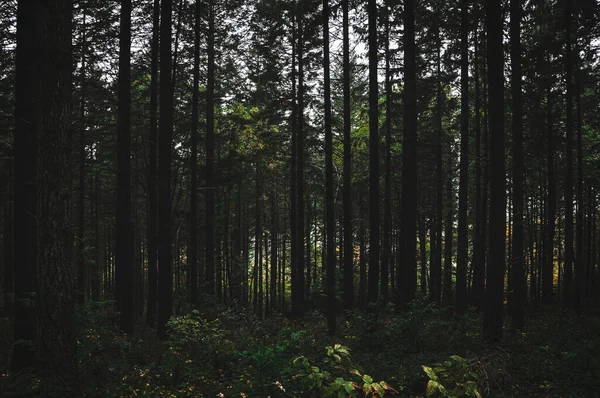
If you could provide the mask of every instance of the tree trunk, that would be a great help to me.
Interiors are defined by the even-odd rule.
[[[198,252],[197,243],[198,239],[197,232],[197,215],[198,211],[197,198],[198,183],[197,178],[198,150],[198,144],[199,90],[199,69],[200,63],[199,59],[200,49],[200,24],[201,4],[200,0],[196,0],[194,12],[194,56],[193,79],[192,108],[191,134],[190,185],[190,207],[189,224],[188,259],[188,268],[190,272],[190,300],[193,306],[197,304],[198,296],[198,285],[197,268]]]
[[[149,129],[148,186],[147,234],[148,256],[148,285],[146,323],[149,327],[154,327],[156,318],[157,298],[157,187],[157,122],[158,100],[158,69],[159,35],[160,1],[154,0],[153,9],[153,21],[151,45],[151,71],[150,94],[150,125]]]
[[[404,122],[402,174],[402,233],[404,242],[402,267],[398,273],[399,282],[398,287],[399,305],[404,306],[415,298],[417,282],[416,247],[417,236],[416,220],[417,208],[417,154],[417,104],[416,81],[415,6],[415,0],[405,0],[404,25]]]
[[[571,1],[565,1],[565,24],[566,46],[565,62],[566,108],[566,171],[564,185],[565,217],[565,258],[563,292],[563,305],[570,308],[573,304],[573,293],[572,289],[573,267],[574,256],[573,249],[574,232],[573,219],[573,115],[572,92],[572,53],[571,22]]]
[[[369,21],[368,26],[369,86],[369,228],[369,258],[368,281],[368,301],[373,304],[379,300],[380,268],[380,239],[379,166],[379,132],[378,109],[377,54],[377,7],[376,0],[369,0],[367,8]]]
[[[46,1],[47,8],[43,12],[38,8],[32,15],[39,14],[34,18],[38,47],[35,53],[37,62],[36,76],[32,80],[37,83],[36,118],[34,125],[38,131],[37,152],[37,199],[37,216],[39,247],[38,252],[39,302],[38,345],[42,375],[60,380],[75,378],[77,365],[75,312],[76,296],[76,274],[73,253],[73,240],[71,218],[70,190],[72,185],[71,172],[71,102],[72,66],[71,43],[72,21],[72,2],[64,0]],[[21,245],[23,241],[16,239],[15,243]]]
[[[349,23],[348,16],[349,0],[342,0],[343,16],[343,143],[343,210],[344,252],[353,252],[353,227],[352,188],[352,159],[350,89],[349,34]],[[352,310],[354,297],[354,269],[353,256],[345,256],[343,264],[343,279],[344,283],[343,294],[344,307]]]
[[[525,177],[525,169],[523,147],[523,120],[521,56],[521,0],[511,0],[510,7],[510,30],[511,64],[512,73],[511,78],[512,103],[513,167],[513,226],[512,249],[512,268],[510,274],[511,280],[510,285],[509,304],[514,330],[524,332],[524,310],[526,285],[524,269],[524,220],[523,213]]]
[[[208,5],[208,29],[207,48],[208,64],[207,103],[207,111],[206,120],[207,124],[206,143],[206,227],[205,255],[206,257],[205,272],[205,281],[206,293],[210,295],[215,295],[215,266],[214,262],[215,250],[215,194],[214,173],[214,138],[215,118],[214,114],[215,96],[215,77],[214,73],[215,63],[215,13],[214,9],[215,5],[213,0],[209,0]]]
[[[461,61],[461,87],[460,91],[461,97],[461,115],[460,119],[461,133],[459,197],[458,222],[457,257],[456,292],[456,300],[455,304],[457,313],[462,314],[467,310],[467,283],[466,278],[467,274],[468,252],[468,222],[467,218],[468,206],[469,159],[469,102],[468,69],[468,49],[469,45],[468,40],[469,29],[468,0],[461,0],[461,43],[460,47]]]
[[[488,30],[487,43],[487,56],[489,79],[489,116],[491,135],[490,145],[493,149],[490,154],[490,182],[491,188],[489,234],[490,241],[489,248],[490,252],[486,284],[486,303],[484,311],[484,322],[483,331],[486,338],[494,341],[502,339],[503,302],[504,296],[505,255],[506,224],[505,220],[506,200],[505,175],[504,106],[504,81],[503,74],[504,58],[502,42],[503,34],[501,4],[501,0],[487,0],[486,5],[486,21]]]
[[[87,7],[83,9],[82,41],[82,52],[80,74],[81,81],[80,96],[80,118],[79,165],[78,209],[77,246],[78,251],[77,276],[77,297],[78,305],[83,305],[86,297],[85,280],[85,264],[84,253],[85,243],[84,239],[85,221],[85,163],[86,159],[85,138],[85,129],[86,125],[85,116],[86,76],[86,51],[87,47],[86,38],[86,27]]]
[[[172,205],[171,186],[172,143],[173,131],[173,88],[171,80],[171,40],[172,0],[163,0],[161,7],[160,42],[160,127],[158,143],[158,292],[158,312],[157,333],[159,338],[166,339],[167,335],[166,325],[172,315],[173,283],[172,278],[171,225],[172,221],[171,210]]]
[[[38,23],[50,23],[44,17],[38,14],[37,7],[34,2],[19,0],[17,10],[17,30],[15,100],[15,126],[13,146],[14,150],[14,274],[6,276],[9,284],[14,275],[15,310],[13,351],[10,366],[12,371],[16,372],[33,365],[37,330],[38,281],[36,276],[38,271],[38,195],[37,191],[38,171],[38,159],[37,152],[40,127],[40,110],[38,104],[41,89],[47,88],[39,78],[38,64],[43,65],[38,56],[43,55],[55,64],[58,60],[52,60],[41,44],[45,41],[38,31]],[[51,71],[57,73],[52,80],[59,78],[61,70]],[[60,4],[59,0],[52,3]],[[48,28],[45,24],[41,29]],[[41,113],[42,117],[49,116]]]
[[[327,234],[325,238],[327,242],[326,288],[328,297],[327,314],[329,334],[333,336],[336,330],[335,302],[335,228],[333,166],[333,148],[332,125],[331,102],[330,82],[329,37],[329,0],[323,0],[323,42],[324,56],[323,60],[324,74],[324,99],[325,147],[326,201],[325,200]]]
[[[120,312],[120,329],[127,334],[133,333],[133,278],[134,244],[131,195],[131,93],[130,89],[131,83],[130,58],[131,34],[131,0],[122,0],[121,8],[118,94],[118,135],[117,150],[118,154],[117,173],[117,196],[115,238],[117,306]]]
[[[306,299],[305,292],[304,235],[304,211],[305,207],[304,190],[304,117],[304,49],[303,18],[304,16],[303,3],[300,1],[298,13],[298,87],[297,132],[297,187],[296,191],[297,195],[297,231],[296,235],[297,243],[296,247],[297,251],[296,255],[297,283],[296,307],[294,313],[300,315],[304,313]]]
[[[344,106],[344,187],[343,196],[344,216],[343,220],[344,228],[344,252],[351,253],[354,251],[352,227],[352,139],[350,134],[351,128],[350,91],[350,42],[348,16],[348,6],[349,0],[342,0],[343,57],[342,73],[344,82],[343,86]],[[354,298],[354,256],[346,256],[344,259],[344,308],[348,309],[352,309]]]

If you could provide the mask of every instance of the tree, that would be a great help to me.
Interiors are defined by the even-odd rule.
[[[511,75],[513,158],[513,227],[512,250],[512,267],[510,272],[509,291],[509,302],[514,328],[519,331],[524,331],[524,307],[526,288],[524,270],[524,188],[525,172],[523,148],[523,111],[521,87],[522,74],[521,69],[521,0],[511,0],[510,7],[510,29],[511,63],[512,75]]]
[[[566,107],[566,171],[564,185],[565,217],[565,234],[564,238],[565,254],[563,294],[563,306],[570,307],[573,303],[573,292],[572,287],[574,254],[573,251],[574,229],[573,220],[573,117],[572,84],[572,65],[571,10],[571,1],[565,1],[564,15],[565,19],[565,43],[566,49],[564,61],[565,65]]]
[[[34,346],[37,336],[37,317],[38,281],[36,277],[38,270],[38,225],[37,221],[38,201],[37,185],[38,179],[38,159],[37,155],[39,123],[38,109],[35,102],[40,95],[38,91],[42,82],[37,81],[37,52],[40,48],[42,39],[36,31],[37,24],[46,21],[39,15],[35,2],[22,0],[18,2],[17,17],[16,79],[15,83],[16,101],[15,108],[14,161],[15,165],[14,182],[14,258],[14,282],[15,306],[14,344],[11,365],[12,371],[19,371],[33,364]]]
[[[121,7],[119,45],[118,116],[118,144],[116,224],[115,228],[116,238],[116,261],[117,305],[120,311],[120,326],[122,331],[129,334],[133,333],[134,316],[133,311],[133,257],[134,243],[131,198],[131,93],[130,89],[131,73],[130,69],[131,25],[131,0],[121,0]]]
[[[469,45],[468,41],[469,29],[468,0],[461,0],[461,41],[460,45],[461,63],[461,119],[460,123],[461,129],[459,200],[457,256],[456,295],[456,309],[459,314],[465,313],[467,307],[467,273],[468,251],[468,228],[467,221],[468,199],[469,163],[469,98],[468,61],[468,49]]]
[[[353,217],[352,196],[352,157],[350,93],[350,69],[349,26],[348,16],[349,8],[349,0],[342,0],[343,17],[343,141],[344,145],[343,154],[343,219],[344,241],[344,253],[353,253],[353,226],[352,221]],[[354,263],[353,255],[346,255],[344,258],[343,273],[344,277],[343,298],[345,308],[350,310],[353,306],[354,292]]]
[[[329,18],[330,14],[329,7],[329,0],[323,0],[323,44],[324,94],[325,116],[324,114],[325,132],[325,152],[326,194],[326,204],[327,252],[326,279],[328,302],[328,326],[330,335],[334,335],[336,330],[335,307],[335,228],[333,166],[333,145],[331,119],[330,69],[329,52]]]
[[[215,100],[215,24],[214,20],[215,6],[212,0],[208,1],[208,21],[207,52],[208,57],[207,96],[207,109],[206,120],[207,124],[206,141],[206,237],[205,245],[206,258],[205,271],[205,285],[206,293],[213,295],[215,294],[215,199],[214,166],[215,114],[214,116]]]
[[[198,296],[198,288],[197,273],[198,269],[197,258],[198,254],[197,241],[198,237],[197,220],[198,207],[197,202],[197,185],[198,144],[199,90],[200,48],[200,23],[201,5],[200,0],[196,0],[194,11],[194,55],[193,78],[192,109],[191,134],[191,149],[190,168],[191,172],[190,183],[190,208],[189,227],[188,258],[188,265],[190,272],[190,300],[193,305],[197,304]]]
[[[172,0],[163,0],[161,7],[160,43],[160,125],[158,141],[158,316],[157,333],[159,338],[165,339],[167,335],[166,325],[172,314],[172,283],[171,224],[172,220],[171,209],[172,205],[171,186],[172,145],[173,129],[173,93],[171,69],[171,30]]]
[[[369,0],[367,5],[368,19],[368,35],[369,43],[368,47],[369,57],[369,228],[369,258],[368,281],[368,302],[375,303],[379,298],[380,268],[379,238],[380,234],[379,172],[379,131],[378,108],[377,55],[377,7],[376,0]]]
[[[147,255],[148,269],[147,282],[148,286],[147,301],[146,322],[148,326],[153,327],[156,321],[157,297],[157,128],[158,94],[158,70],[159,38],[160,0],[154,0],[153,5],[152,33],[151,42],[151,67],[150,98],[150,120],[148,144],[149,148],[148,163],[148,178],[147,239]]]
[[[489,120],[491,136],[490,145],[492,149],[490,155],[490,187],[491,191],[489,231],[489,261],[487,271],[483,330],[485,338],[493,341],[502,339],[502,329],[504,290],[505,260],[505,243],[506,233],[505,212],[506,204],[504,144],[504,82],[503,73],[504,57],[502,43],[503,32],[502,23],[501,0],[487,0],[485,5],[486,13],[487,39],[487,60],[489,79]]]
[[[416,238],[417,232],[417,193],[415,189],[417,184],[417,116],[416,69],[415,20],[415,0],[405,0],[404,21],[404,123],[402,157],[402,218],[403,260],[402,265],[397,274],[399,294],[399,305],[404,306],[414,299],[417,286]]]

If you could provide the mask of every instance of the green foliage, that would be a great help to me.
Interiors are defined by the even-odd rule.
[[[326,369],[322,369],[317,366],[311,364],[309,360],[304,356],[299,356],[293,360],[294,366],[299,369],[296,377],[300,380],[303,387],[304,388],[319,396],[328,397],[356,397],[360,396],[375,397],[383,397],[386,391],[396,393],[398,392],[384,381],[375,382],[371,376],[361,373],[352,362],[349,349],[341,344],[334,344],[336,345],[326,347],[327,355],[323,360]]]
[[[476,381],[478,377],[476,373],[472,371],[471,364],[463,358],[457,355],[453,355],[447,360],[442,363],[436,363],[432,368],[423,364],[422,368],[429,378],[426,390],[427,397],[436,396],[439,392],[442,396],[452,398],[457,397],[470,396],[480,398],[482,397],[478,390]]]

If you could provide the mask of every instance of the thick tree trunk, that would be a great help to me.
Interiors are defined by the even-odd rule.
[[[121,7],[119,66],[118,95],[118,135],[117,150],[118,154],[117,173],[117,196],[115,238],[117,305],[120,312],[120,327],[122,331],[129,334],[133,333],[133,278],[134,244],[131,193],[131,84],[130,58],[131,36],[131,0],[122,0]]]
[[[12,372],[17,372],[33,364],[37,330],[38,281],[36,277],[38,272],[38,210],[37,203],[38,159],[37,152],[40,127],[38,102],[42,94],[41,89],[46,88],[39,80],[37,66],[43,64],[40,55],[49,56],[45,51],[38,55],[38,51],[46,50],[41,46],[44,41],[38,29],[47,29],[49,21],[38,13],[37,4],[31,1],[19,0],[17,10],[17,37],[16,58],[15,105],[14,159],[14,274],[10,273],[6,279],[9,284],[14,275],[14,297],[15,301],[14,340],[13,351],[10,365]],[[53,32],[54,39],[60,40],[60,36],[56,37],[57,32]],[[53,77],[53,81],[57,80],[58,75]],[[60,69],[52,72],[60,73]],[[38,28],[39,23],[45,24]],[[54,46],[58,45],[49,40]],[[44,65],[44,72],[48,65]]]
[[[72,183],[71,174],[71,110],[72,58],[71,45],[72,23],[72,2],[64,0],[46,1],[47,8],[42,13],[39,7],[33,14],[38,13],[35,28],[38,35],[36,57],[38,63],[34,79],[37,84],[36,115],[37,120],[35,125],[38,132],[37,161],[37,211],[32,212],[37,215],[39,247],[38,268],[39,304],[38,343],[41,374],[58,380],[75,378],[76,372],[76,334],[75,315],[76,293],[76,275],[73,252],[70,193]],[[21,246],[22,242],[17,239],[15,243]]]
[[[402,233],[404,242],[402,267],[398,273],[398,296],[400,305],[404,306],[415,298],[417,283],[416,245],[417,237],[416,219],[417,209],[417,158],[417,104],[416,81],[415,6],[415,0],[405,0],[404,21],[404,121],[402,174]]]
[[[489,248],[490,252],[486,284],[486,300],[483,331],[485,337],[491,340],[500,340],[502,336],[504,290],[506,225],[505,218],[506,203],[505,170],[504,103],[504,80],[503,76],[504,60],[502,41],[503,34],[501,4],[501,0],[487,0],[486,5],[486,22],[488,30],[487,43],[487,56],[489,79],[489,116],[491,135],[490,145],[493,149],[490,154],[490,167],[491,171],[490,182],[491,186],[489,235],[490,241]]]

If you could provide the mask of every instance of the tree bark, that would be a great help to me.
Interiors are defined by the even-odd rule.
[[[368,36],[369,78],[369,258],[368,281],[368,303],[374,303],[378,301],[379,297],[380,269],[380,208],[379,177],[379,140],[378,99],[377,64],[377,5],[376,0],[369,0],[367,5],[368,17]]]
[[[347,253],[353,253],[353,231],[352,190],[352,157],[350,93],[350,72],[349,49],[349,23],[348,19],[349,7],[349,0],[342,0],[343,16],[343,140],[344,144],[343,157],[343,210],[344,250]],[[352,310],[354,298],[354,269],[353,256],[345,256],[343,264],[344,285],[343,292],[344,307]]]
[[[402,232],[404,244],[403,251],[403,264],[397,275],[398,281],[398,296],[400,306],[404,306],[415,298],[417,286],[417,264],[416,253],[417,231],[416,225],[417,203],[417,152],[417,104],[416,81],[415,6],[415,0],[405,0],[404,21],[404,126],[403,139],[402,184]]]
[[[160,127],[158,141],[158,292],[158,312],[157,333],[159,338],[166,339],[167,335],[167,324],[172,314],[173,285],[172,276],[172,257],[171,246],[172,242],[171,229],[172,219],[171,210],[172,206],[171,185],[172,144],[173,130],[173,92],[171,70],[171,40],[172,0],[163,0],[161,7],[160,45]]]
[[[121,0],[119,47],[118,114],[118,135],[117,150],[118,154],[117,173],[117,197],[115,235],[117,306],[120,312],[120,327],[123,332],[129,334],[133,333],[134,316],[133,312],[133,282],[134,242],[132,214],[131,189],[131,73],[130,67],[131,43],[131,0]]]
[[[501,0],[486,0],[486,22],[488,30],[487,41],[487,58],[489,78],[489,117],[491,136],[490,145],[492,149],[490,156],[490,167],[491,171],[490,182],[491,188],[489,234],[489,262],[487,270],[486,291],[486,303],[484,313],[483,335],[489,340],[496,341],[502,338],[503,305],[504,293],[505,253],[506,224],[505,220],[506,200],[505,177],[504,104],[504,83],[503,74],[504,58],[502,42],[503,34],[501,4]]]

